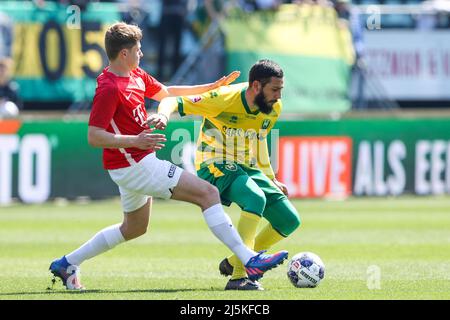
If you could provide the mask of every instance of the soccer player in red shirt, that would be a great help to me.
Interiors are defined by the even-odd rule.
[[[207,182],[167,161],[159,160],[154,153],[163,147],[166,140],[164,134],[155,134],[147,123],[147,115],[144,103],[144,97],[159,101],[166,97],[199,94],[232,82],[240,75],[237,71],[210,84],[191,86],[174,86],[166,87],[139,67],[139,62],[142,57],[141,44],[142,32],[138,27],[120,22],[113,25],[107,30],[105,37],[105,47],[110,63],[97,78],[97,85],[89,121],[88,134],[88,141],[91,146],[103,148],[103,165],[119,188],[124,215],[123,223],[104,228],[78,249],[52,262],[49,269],[54,276],[60,278],[67,289],[76,290],[84,290],[80,282],[79,265],[84,261],[113,248],[120,243],[136,238],[146,233],[151,210],[152,196],[189,202],[197,205],[201,208],[206,223],[215,236],[221,241],[243,262],[250,277],[256,280],[266,271],[282,263],[287,257],[287,251],[281,251],[271,255],[256,252],[246,247],[228,216],[222,208],[217,188]]]

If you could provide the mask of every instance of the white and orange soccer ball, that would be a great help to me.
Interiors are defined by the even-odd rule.
[[[325,267],[320,257],[313,253],[309,252],[300,252],[293,256],[289,262],[288,266],[287,275],[290,281],[295,287],[302,288],[313,288],[319,285],[319,284],[324,277]]]

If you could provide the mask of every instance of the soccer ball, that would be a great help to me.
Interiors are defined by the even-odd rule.
[[[296,287],[301,288],[312,288],[317,286],[324,277],[325,267],[321,259],[316,254],[309,252],[300,252],[293,256],[291,260],[289,261],[287,275],[292,284]]]

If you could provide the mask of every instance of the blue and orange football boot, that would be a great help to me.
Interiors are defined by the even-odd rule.
[[[253,257],[246,263],[245,267],[248,277],[251,281],[255,281],[259,280],[263,276],[265,272],[281,264],[286,260],[288,256],[288,252],[284,250],[277,252],[273,254],[264,254],[265,250],[264,251],[260,251],[257,255]]]
[[[52,281],[54,283],[57,277],[61,279],[65,287],[69,290],[79,290],[77,291],[85,290],[84,286],[80,282],[80,269],[78,266],[69,264],[69,263],[64,255],[61,259],[55,259],[50,265],[49,269],[54,277]]]

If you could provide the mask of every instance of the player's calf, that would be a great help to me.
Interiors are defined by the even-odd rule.
[[[148,199],[145,205],[135,210],[130,212],[126,212],[124,215],[124,219],[120,227],[120,231],[125,240],[131,240],[143,235],[147,232],[150,216],[151,203],[151,199]]]

